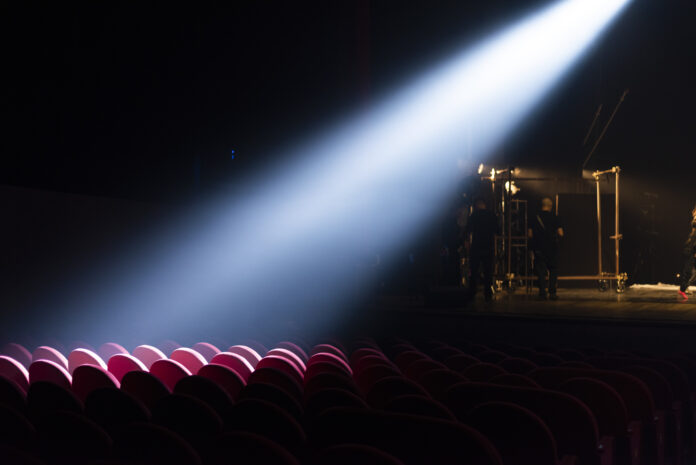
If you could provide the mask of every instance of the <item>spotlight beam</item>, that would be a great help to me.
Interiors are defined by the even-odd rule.
[[[95,277],[72,283],[58,301],[53,326],[58,326],[68,308],[78,313],[62,328],[103,338],[131,336],[144,338],[191,328],[208,330],[245,321],[296,320],[307,326],[332,321],[353,290],[356,257],[376,251],[386,254],[395,252],[427,224],[457,183],[457,160],[467,144],[466,133],[476,132],[476,143],[470,155],[480,160],[526,117],[627,5],[630,0],[563,0],[530,15],[499,33],[491,36],[416,79],[373,108],[292,151],[289,164],[258,174],[240,189],[219,195],[201,212],[187,215],[151,242],[141,245],[136,253],[96,270]],[[305,313],[310,308],[322,309],[323,313]]]

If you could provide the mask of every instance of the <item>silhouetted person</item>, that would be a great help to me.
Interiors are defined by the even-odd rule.
[[[679,293],[684,300],[688,300],[688,288],[694,281],[696,277],[696,205],[692,211],[691,230],[689,235],[685,243],[683,252],[685,261],[680,277],[680,288]]]
[[[483,280],[484,296],[487,302],[492,299],[492,286],[493,264],[495,252],[495,237],[499,230],[497,217],[494,213],[488,210],[485,200],[481,198],[477,198],[474,203],[474,211],[468,219],[465,230],[465,246],[469,254],[470,279],[469,286],[469,292],[472,297],[476,294],[480,272],[483,271]]]
[[[538,276],[539,298],[545,300],[548,296],[553,300],[557,300],[557,279],[559,239],[563,237],[564,231],[558,218],[553,211],[553,201],[547,197],[541,200],[541,210],[531,219],[528,233],[534,255],[535,270]],[[547,295],[547,272],[549,276]]]

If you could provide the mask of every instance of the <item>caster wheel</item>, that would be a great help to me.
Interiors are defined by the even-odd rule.
[[[600,280],[598,283],[598,288],[600,292],[606,292],[609,288],[609,281],[607,280]]]
[[[623,279],[617,281],[617,285],[616,292],[620,294],[624,293],[626,289],[626,284],[625,280],[621,280]]]

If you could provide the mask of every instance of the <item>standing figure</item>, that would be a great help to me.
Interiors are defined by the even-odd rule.
[[[479,197],[474,200],[474,211],[469,217],[465,229],[465,247],[469,255],[469,266],[470,270],[469,293],[471,297],[475,296],[481,270],[483,273],[483,280],[484,296],[486,301],[492,301],[492,286],[493,266],[495,251],[495,237],[499,232],[498,219],[493,212],[487,209],[486,201]]]
[[[696,205],[692,211],[691,230],[684,247],[684,265],[680,277],[680,286],[679,293],[683,300],[688,300],[688,288],[696,279]]]
[[[539,298],[543,300],[549,299],[557,301],[557,279],[559,240],[565,235],[560,222],[553,210],[553,201],[547,197],[541,200],[541,209],[536,216],[531,219],[528,234],[531,241],[531,246],[534,253],[534,267],[538,278],[539,292]],[[547,289],[547,272],[549,276]]]

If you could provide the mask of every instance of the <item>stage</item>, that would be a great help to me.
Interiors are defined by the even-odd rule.
[[[643,348],[653,350],[696,350],[696,294],[684,303],[678,296],[676,286],[631,286],[621,295],[612,290],[601,292],[596,288],[559,289],[557,301],[538,301],[535,291],[527,295],[524,289],[517,289],[515,293],[499,292],[492,302],[485,302],[481,293],[473,301],[467,300],[466,289],[453,287],[431,289],[426,293],[408,296],[381,296],[375,307],[375,317],[381,321],[384,333],[401,332],[405,335],[427,334],[454,337],[459,336],[474,340],[478,338],[507,342],[513,341],[533,345],[530,336],[540,344],[602,346],[611,347],[617,344],[637,350]]]

